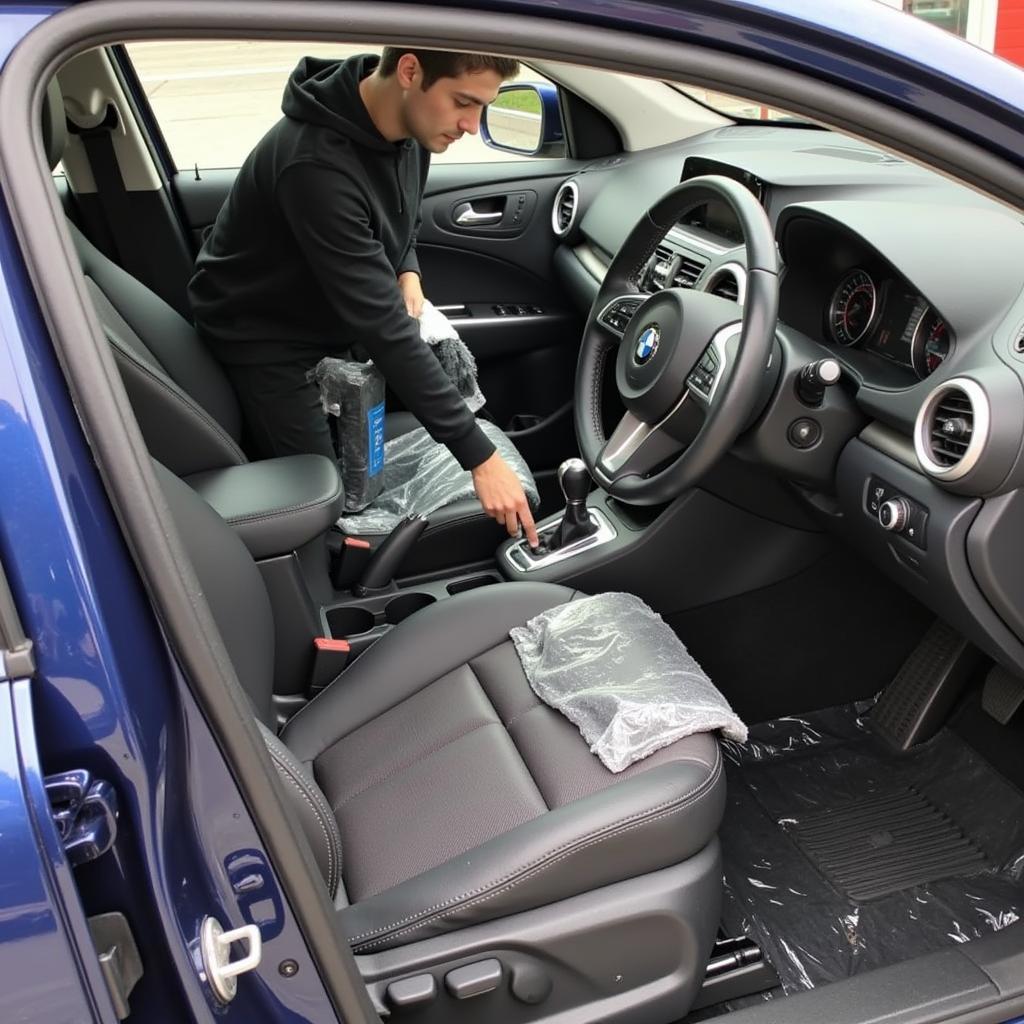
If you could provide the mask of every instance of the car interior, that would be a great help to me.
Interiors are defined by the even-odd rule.
[[[914,161],[814,122],[736,110],[685,85],[544,61],[529,64],[557,89],[558,149],[531,158],[435,165],[428,182],[418,247],[427,295],[448,314],[477,359],[487,418],[517,447],[538,483],[541,548],[507,536],[467,497],[384,535],[352,536],[336,529],[344,498],[336,465],[318,455],[250,459],[236,394],[191,323],[185,289],[197,249],[232,184],[232,169],[175,170],[129,45],[85,50],[62,67],[47,89],[41,136],[68,234],[166,502],[376,1011],[399,1020],[703,1020],[732,1013],[738,1021],[927,1020],[932,999],[948,1014],[1022,993],[1024,885],[1024,581],[1019,554],[1024,442],[1024,229],[1018,212]],[[508,633],[549,608],[610,591],[638,595],[671,627],[751,730],[746,744],[696,732],[615,774],[599,763],[573,723],[537,698]],[[418,426],[389,394],[388,438]],[[643,109],[666,111],[657,125],[629,120]],[[459,222],[467,208],[494,220]]]

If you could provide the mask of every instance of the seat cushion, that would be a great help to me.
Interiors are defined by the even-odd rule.
[[[412,616],[375,645],[333,685],[291,721],[282,738],[297,757],[311,768],[338,821],[345,856],[344,883],[352,905],[341,912],[346,931],[357,951],[381,949],[539,906],[682,861],[705,846],[716,832],[725,799],[718,741],[707,735],[689,737],[614,775],[589,750],[575,726],[534,696],[508,635],[509,629],[575,595],[564,587],[517,582],[453,597]]]

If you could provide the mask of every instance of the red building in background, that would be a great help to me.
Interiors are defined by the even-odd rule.
[[[930,22],[1014,63],[1024,66],[1024,0],[881,0],[887,4]]]

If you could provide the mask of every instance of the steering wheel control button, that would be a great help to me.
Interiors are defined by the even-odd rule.
[[[702,394],[705,398],[709,398],[714,386],[719,366],[719,356],[713,347],[709,346],[702,355],[697,365],[691,372],[688,378],[688,385]]]
[[[794,447],[801,450],[812,448],[819,442],[822,432],[820,425],[815,419],[803,417],[792,422],[788,431],[788,442]]]
[[[496,959],[488,959],[450,971],[445,977],[445,987],[454,998],[461,1000],[467,999],[493,991],[499,987],[502,981],[503,972],[501,963]]]
[[[600,322],[620,336],[624,334],[631,320],[642,300],[641,298],[624,298],[612,302],[601,315]]]
[[[868,482],[865,501],[865,511],[877,521],[881,527],[890,533],[894,533],[909,541],[922,550],[926,550],[926,532],[928,509],[902,494],[883,480],[872,476]]]
[[[902,532],[909,522],[909,506],[904,498],[893,498],[883,502],[879,509],[878,516],[879,522],[884,529],[895,532]]]
[[[841,376],[841,366],[835,358],[826,358],[804,365],[797,379],[797,391],[801,401],[810,406],[815,407],[820,406],[823,400],[826,389],[838,382]]]
[[[386,993],[388,1003],[397,1009],[404,1009],[423,1006],[433,1001],[437,993],[437,984],[432,974],[423,974],[392,982],[387,986]]]

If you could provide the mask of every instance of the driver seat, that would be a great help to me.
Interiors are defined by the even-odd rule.
[[[240,444],[243,416],[232,385],[191,324],[151,290],[103,254],[71,221],[67,222],[93,304],[111,347],[146,444],[153,457],[181,477],[248,462]],[[430,513],[428,527],[402,565],[403,573],[414,574],[490,558],[505,535],[504,527],[486,515],[476,499],[463,499]],[[61,161],[67,138],[65,107],[56,77],[48,87],[43,114],[43,139],[51,170]],[[407,412],[387,416],[384,435],[388,441],[420,427],[419,422]]]
[[[710,733],[687,736],[615,775],[590,752],[575,726],[534,696],[509,637],[509,629],[579,594],[562,586],[510,582],[451,597],[411,616],[389,632],[289,721],[279,737],[273,733],[272,679],[274,632],[265,586],[245,546],[223,521],[186,483],[154,464],[172,516],[287,792],[370,991],[389,1012],[420,1009],[423,1020],[639,1019],[670,1022],[685,1015],[700,985],[719,921],[722,867],[716,833],[724,809],[725,785],[719,743]]]

